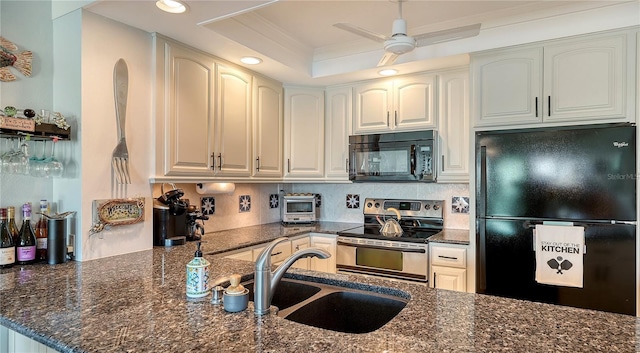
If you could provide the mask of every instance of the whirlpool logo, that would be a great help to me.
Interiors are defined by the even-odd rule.
[[[621,142],[615,141],[614,143],[613,141],[613,146],[617,147],[618,148],[627,147],[630,145],[626,142]]]

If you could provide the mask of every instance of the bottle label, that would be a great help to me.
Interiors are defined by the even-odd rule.
[[[35,260],[36,248],[36,246],[28,246],[24,247],[18,247],[17,250],[17,261],[30,261]]]
[[[37,241],[36,248],[37,249],[47,249],[47,238],[36,238],[36,243]]]
[[[7,265],[15,263],[15,247],[10,247],[6,248],[0,248],[0,265]]]

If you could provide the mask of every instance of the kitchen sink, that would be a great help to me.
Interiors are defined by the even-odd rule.
[[[281,280],[276,289],[271,304],[279,309],[277,315],[291,321],[307,325],[334,331],[349,333],[365,333],[374,331],[382,327],[392,319],[406,306],[408,299],[398,296],[330,285],[285,278]],[[253,301],[253,281],[242,283],[249,291],[249,300]]]
[[[278,307],[279,310],[283,310],[306,300],[312,297],[321,291],[320,287],[296,280],[282,279],[276,288],[272,300],[271,305]],[[254,281],[243,283],[243,286],[249,290],[249,300],[254,301]]]
[[[366,294],[362,292],[342,291],[336,291],[318,298],[296,309],[286,316],[285,319],[312,326],[330,330],[348,333],[365,333],[377,330],[396,316],[406,305],[406,301],[399,299],[393,299],[388,296]]]

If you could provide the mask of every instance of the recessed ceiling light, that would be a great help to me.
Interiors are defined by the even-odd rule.
[[[378,72],[378,73],[383,76],[390,76],[394,75],[398,73],[398,71],[394,69],[384,69]]]
[[[248,57],[242,57],[240,60],[241,62],[249,65],[254,65],[259,64],[263,61],[260,58],[247,56]]]
[[[181,1],[177,0],[159,0],[156,2],[156,6],[162,10],[166,12],[173,13],[184,13],[187,9],[188,8],[186,4]]]

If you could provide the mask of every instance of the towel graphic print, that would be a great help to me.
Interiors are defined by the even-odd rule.
[[[562,270],[569,270],[574,265],[568,260],[564,259],[560,256],[556,257],[558,258],[553,258],[548,261],[547,260],[547,264],[553,269],[557,270],[556,274],[563,274]]]
[[[535,240],[534,246],[536,262],[535,279],[537,283],[559,286],[583,288],[584,256],[584,228],[580,226],[548,225],[536,225],[534,238]]]

